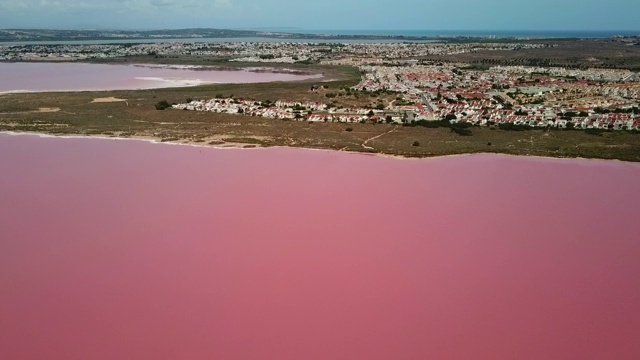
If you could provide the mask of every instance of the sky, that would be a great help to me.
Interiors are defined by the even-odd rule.
[[[627,0],[418,0],[63,0],[0,0],[0,28],[113,29],[171,29],[196,27],[238,29],[283,28],[315,30],[356,30],[361,29],[398,30],[640,30],[640,23],[637,16],[640,12],[640,1]]]

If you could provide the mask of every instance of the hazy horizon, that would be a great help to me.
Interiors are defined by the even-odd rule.
[[[360,29],[338,28],[317,28],[283,27],[138,27],[110,27],[106,26],[86,27],[70,27],[25,26],[21,27],[6,27],[0,28],[0,30],[47,30],[70,31],[78,31],[83,30],[90,31],[94,30],[101,31],[170,31],[194,29],[217,30],[277,32],[304,33],[320,33],[324,31],[337,33],[338,32],[350,32],[354,34],[358,34],[358,32],[408,32],[467,32],[471,33],[476,32],[520,32],[524,33],[531,32],[564,32],[568,33],[575,32],[592,32],[596,33],[613,32],[617,31],[624,32],[640,32],[640,27],[636,29],[632,28],[590,29],[556,29],[552,28],[544,29],[489,29],[455,28],[448,29],[414,28],[381,29],[365,28]]]

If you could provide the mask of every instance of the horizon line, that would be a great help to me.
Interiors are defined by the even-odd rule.
[[[276,29],[295,31],[376,31],[380,32],[389,31],[431,31],[435,32],[446,31],[497,31],[501,32],[508,31],[539,32],[551,31],[558,32],[605,32],[622,31],[627,32],[640,31],[640,29],[559,29],[466,29],[462,28],[458,29],[418,29],[414,28],[410,29],[371,29],[327,28],[321,29],[288,27],[271,27],[265,26],[252,28],[248,27],[229,28],[225,27],[186,27],[164,28],[137,28],[97,27],[93,28],[89,27],[69,27],[65,28],[57,27],[30,27],[18,27],[0,28],[0,30],[57,30],[61,31],[70,30],[106,30],[129,31],[163,31],[186,30],[193,30],[197,29],[206,30],[222,30],[245,31],[261,32],[262,31],[276,31]]]

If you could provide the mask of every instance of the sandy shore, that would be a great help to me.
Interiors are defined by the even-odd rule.
[[[140,136],[122,137],[105,134],[85,135],[60,135],[32,132],[22,132],[0,131],[0,134],[15,136],[36,136],[44,138],[77,139],[95,139],[125,141],[137,141],[146,142],[154,144],[178,146],[187,146],[200,148],[224,150],[257,150],[280,149],[295,149],[309,151],[332,152],[364,156],[377,157],[392,160],[415,161],[422,161],[485,155],[507,158],[519,158],[535,160],[554,161],[575,161],[593,163],[622,164],[635,167],[640,167],[640,163],[626,161],[615,159],[594,159],[578,157],[551,157],[528,155],[514,155],[498,153],[481,152],[461,154],[439,155],[419,157],[410,157],[399,155],[342,150],[287,146],[262,146],[250,143],[227,142],[212,144],[185,140],[177,141],[167,141],[157,137],[147,136]]]

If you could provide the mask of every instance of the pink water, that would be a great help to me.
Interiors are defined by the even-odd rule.
[[[302,80],[317,77],[312,75],[302,75],[279,73],[240,71],[203,70],[183,69],[126,65],[109,65],[78,63],[0,63],[0,92],[33,91],[56,91],[125,90],[191,86],[209,83],[249,83]]]
[[[440,359],[537,359],[640,359],[640,270],[639,165],[597,161],[528,159],[485,155],[424,160],[400,160],[332,152],[283,149],[251,150],[222,150],[96,139],[61,139],[0,135],[0,358],[9,360],[130,359]]]

